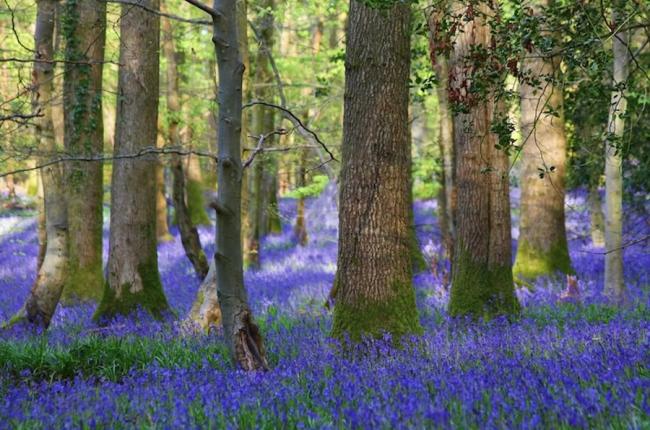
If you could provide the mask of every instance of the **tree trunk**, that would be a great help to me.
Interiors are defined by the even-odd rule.
[[[347,38],[344,119],[340,189],[338,266],[334,289],[336,293],[332,336],[342,338],[347,334],[356,341],[365,335],[380,336],[386,331],[396,337],[421,331],[415,301],[410,253],[409,198],[411,156],[408,114],[409,99],[410,39],[410,4],[399,4],[383,10],[373,9],[358,1],[351,0]]]
[[[56,309],[67,276],[68,258],[68,232],[66,208],[66,194],[63,181],[63,170],[60,164],[55,164],[42,169],[42,175],[46,221],[46,249],[43,261],[38,270],[36,279],[23,307],[12,319],[11,323],[25,321],[47,328]],[[36,60],[46,60],[33,63],[33,92],[32,99],[33,111],[43,115],[34,119],[36,140],[40,149],[44,155],[39,163],[48,162],[48,154],[54,154],[57,150],[54,134],[51,103],[53,92],[53,64],[49,61],[53,59],[53,37],[56,0],[38,0],[37,5],[37,13],[35,31],[35,40]]]
[[[242,93],[244,103],[248,103],[252,98],[252,94],[250,82],[251,68],[248,38],[248,4],[247,0],[237,0],[237,21],[239,49],[244,68],[242,80]],[[244,266],[248,266],[250,262],[251,230],[251,213],[250,208],[251,190],[251,173],[250,169],[244,169],[242,177],[242,196],[241,200],[242,214],[242,235]],[[241,143],[242,149],[248,146],[249,139],[250,119],[250,109],[242,110]]]
[[[563,99],[563,91],[560,84],[559,57],[548,58],[548,52],[544,52],[541,48],[535,47],[534,51],[523,61],[522,72],[540,83],[531,84],[523,80],[520,87],[521,129],[524,138],[521,177],[521,199],[520,232],[514,269],[514,276],[532,280],[541,276],[572,272],[565,227],[565,186],[567,147],[564,126]],[[533,6],[537,17],[543,12],[542,8],[549,7],[549,0],[540,0]]]
[[[173,240],[173,238],[169,231],[168,218],[168,210],[165,188],[165,169],[162,158],[158,157],[155,169],[156,177],[156,235],[158,242],[167,242]],[[164,146],[164,138],[158,133],[157,146],[160,147]]]
[[[172,194],[176,221],[179,228],[181,239],[185,253],[192,264],[199,279],[203,280],[208,273],[209,265],[207,258],[203,250],[198,232],[192,221],[185,193],[188,189],[185,182],[184,165],[189,164],[179,155],[171,155],[171,170],[173,179]],[[168,115],[168,133],[171,147],[181,147],[179,128],[179,119],[182,112],[180,101],[177,56],[174,43],[172,22],[166,19],[162,21],[162,49],[167,65],[167,87],[166,92]]]
[[[199,279],[203,280],[208,273],[209,265],[207,258],[202,248],[199,235],[196,227],[192,224],[187,205],[185,202],[185,180],[183,172],[183,163],[180,156],[174,155],[172,158],[172,163],[171,167],[173,176],[173,198],[176,216],[177,221],[184,250],[186,255],[192,264]]]
[[[308,236],[305,215],[305,197],[301,192],[297,202],[297,210],[296,221],[293,232],[295,239],[300,246],[306,246],[308,243]],[[306,187],[306,166],[307,150],[304,149],[300,151],[299,158],[299,165],[297,171],[297,177],[296,179],[297,187]]]
[[[476,48],[488,49],[491,45],[489,28],[482,17],[490,12],[485,2],[477,4],[477,14],[466,12],[464,24],[457,37],[450,66],[449,89],[456,97],[456,102],[464,107],[454,117],[454,140],[456,160],[457,211],[456,224],[457,239],[455,250],[449,308],[450,315],[488,316],[518,312],[519,306],[514,292],[511,259],[510,209],[508,187],[508,159],[506,153],[496,149],[497,137],[489,131],[496,107],[490,95],[487,100],[477,100],[472,94],[473,74],[482,67],[491,67],[486,64],[473,65],[471,59],[467,62],[468,55]]]
[[[612,91],[605,147],[605,246],[607,253],[605,257],[605,279],[604,292],[613,302],[620,303],[626,301],[626,294],[624,281],[622,240],[623,210],[622,200],[623,194],[623,184],[622,167],[623,155],[622,140],[624,133],[627,100],[625,94],[625,90],[629,74],[628,32],[620,31],[613,36],[613,74]],[[613,29],[617,27],[622,17],[620,11],[614,10],[612,18]]]
[[[602,209],[602,203],[599,191],[597,186],[593,185],[589,187],[588,202],[590,215],[591,233],[592,244],[596,247],[604,247],[605,243],[604,228],[605,224],[604,215]]]
[[[268,170],[272,165],[265,154],[260,154],[255,159],[252,170],[249,202],[250,220],[250,236],[248,240],[248,253],[247,260],[252,268],[259,268],[261,263],[260,248],[260,240],[268,231],[269,219],[267,215],[270,208],[270,199],[265,198],[271,191],[264,185],[268,183]],[[273,11],[275,0],[264,0],[260,6],[262,10],[255,25],[260,39],[256,60],[256,72],[254,76],[255,82],[252,89],[257,100],[272,101],[273,93],[269,84],[273,82],[273,77],[269,55],[272,49],[274,38],[274,18],[272,14],[264,11]],[[253,107],[252,122],[252,134],[258,136],[274,131],[274,113],[272,109],[260,105]],[[273,135],[264,142],[264,147],[273,146]]]
[[[169,308],[163,291],[158,270],[156,228],[156,187],[155,168],[158,157],[152,156],[115,160],[113,169],[108,269],[108,277],[102,300],[94,318],[111,317],[116,314],[128,314],[140,306],[158,318]],[[156,147],[159,79],[159,16],[142,8],[123,5],[120,20],[120,65],[118,83],[117,121],[114,153],[121,155],[136,153],[144,148]],[[159,0],[142,0],[138,3],[149,9],[158,10]]]
[[[242,77],[244,68],[239,51],[237,23],[236,0],[214,0],[213,35],[218,65],[219,81],[219,121],[217,141],[219,161],[217,165],[218,187],[216,204],[217,214],[215,262],[219,302],[222,310],[224,331],[233,359],[241,368],[248,371],[268,368],[261,336],[258,328],[254,322],[243,280],[243,261],[241,241],[241,181],[242,177],[241,148]]]
[[[454,255],[455,229],[455,188],[453,119],[450,109],[448,95],[448,88],[449,68],[445,42],[446,35],[440,33],[440,20],[446,11],[446,3],[442,3],[439,10],[428,10],[428,15],[430,54],[432,65],[438,80],[436,90],[438,101],[439,123],[439,149],[442,161],[442,171],[440,177],[442,188],[440,199],[441,204],[439,214],[442,236],[447,257],[452,260]]]
[[[189,317],[191,321],[197,324],[204,330],[208,330],[213,326],[217,327],[221,324],[222,320],[221,310],[217,294],[217,282],[215,261],[213,258],[210,263],[208,273],[204,278],[200,286],[195,300],[191,309]]]
[[[200,163],[198,158],[195,154],[191,154],[185,158],[184,169],[187,181],[186,188],[186,200],[191,222],[193,226],[206,225],[210,225],[211,223],[207,210],[204,193],[204,186]],[[192,148],[191,141],[186,140],[185,145],[186,148]],[[189,136],[192,135],[190,126],[188,125]]]
[[[66,0],[63,8],[62,31],[65,41],[65,59],[63,106],[65,128],[64,135],[65,149],[70,154],[82,156],[95,156],[103,154],[102,78],[104,54],[106,21],[106,2],[102,0],[75,1]],[[68,209],[69,237],[69,277],[64,288],[62,301],[69,303],[88,300],[99,300],[103,290],[102,255],[103,211],[103,162],[68,162],[66,166],[66,189]]]

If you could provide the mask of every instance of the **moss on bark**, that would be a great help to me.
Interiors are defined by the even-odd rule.
[[[155,259],[149,262],[141,264],[138,268],[138,274],[142,283],[142,289],[136,292],[131,292],[131,285],[125,284],[121,286],[121,294],[117,298],[116,291],[109,286],[107,281],[105,284],[103,297],[93,317],[95,321],[113,317],[117,315],[126,315],[135,311],[139,308],[144,309],[156,318],[162,318],[164,312],[168,310],[169,306],[163,290],[159,275],[157,262]]]
[[[540,249],[533,246],[527,240],[520,240],[518,244],[517,254],[513,271],[515,277],[527,280],[533,280],[541,276],[553,275],[559,273],[570,274],[574,272],[571,265],[568,247],[566,240],[561,240],[555,243],[547,250]]]
[[[334,320],[332,334],[334,338],[342,339],[347,336],[354,341],[359,341],[364,336],[379,338],[385,333],[390,333],[396,339],[409,334],[422,334],[422,327],[420,326],[413,287],[410,283],[394,282],[391,287],[394,296],[388,300],[378,301],[362,301],[353,305],[344,303],[338,299],[334,311]],[[340,296],[340,290],[334,286]]]
[[[62,304],[69,305],[86,301],[93,301],[97,302],[101,300],[103,292],[103,284],[102,265],[100,264],[90,267],[82,268],[77,264],[72,263],[70,267],[76,267],[76,269],[70,273],[67,280],[62,293],[61,300]]]
[[[190,215],[190,219],[193,226],[204,225],[210,225],[211,222],[207,212],[203,192],[203,185],[198,181],[188,179],[186,187],[186,196],[188,211]]]
[[[519,312],[520,307],[514,291],[514,285],[512,271],[510,266],[490,267],[486,264],[473,261],[469,253],[461,251],[461,256],[455,261],[449,306],[449,313],[453,316],[470,315],[476,317],[490,318],[499,315],[515,314]]]

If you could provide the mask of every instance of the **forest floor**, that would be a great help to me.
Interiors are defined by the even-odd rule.
[[[176,231],[174,241],[159,246],[159,264],[165,291],[176,316],[156,322],[143,315],[136,319],[120,319],[101,329],[91,323],[93,306],[59,307],[50,330],[40,335],[17,327],[0,331],[0,428],[41,429],[66,428],[583,428],[650,428],[650,249],[647,239],[624,249],[626,285],[633,300],[624,310],[608,306],[601,296],[604,259],[601,249],[592,247],[584,192],[571,192],[567,209],[571,256],[580,287],[581,303],[557,303],[566,283],[563,278],[543,280],[517,292],[523,306],[522,315],[511,321],[499,319],[485,322],[451,320],[444,311],[449,292],[443,284],[445,262],[437,262],[435,270],[415,275],[416,295],[424,334],[395,350],[389,338],[374,342],[363,353],[341,353],[329,336],[332,315],[323,306],[336,272],[337,214],[332,189],[308,203],[307,219],[310,243],[305,247],[296,246],[291,233],[295,212],[295,200],[281,200],[284,231],[263,241],[262,269],[245,273],[251,305],[263,331],[271,369],[268,373],[246,373],[232,369],[221,334],[216,330],[206,335],[190,331],[180,321],[187,315],[199,284],[185,256]],[[0,220],[0,322],[8,320],[21,306],[34,279],[38,242],[34,219],[5,214]],[[441,253],[435,201],[416,202],[415,217],[420,242],[427,261],[435,261]],[[636,240],[650,233],[648,211],[627,209],[624,242]],[[200,229],[203,244],[213,243],[214,232],[208,227]],[[514,245],[517,237],[515,212]]]

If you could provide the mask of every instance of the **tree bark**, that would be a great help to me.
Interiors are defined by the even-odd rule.
[[[372,9],[360,1],[352,0],[350,6],[345,73],[344,121],[340,186],[339,236],[337,272],[334,289],[336,295],[332,336],[339,338],[349,335],[355,341],[365,335],[380,336],[386,331],[396,338],[421,331],[415,301],[410,253],[409,198],[411,156],[408,114],[409,98],[410,40],[410,5],[398,3],[384,10]]]
[[[521,127],[523,139],[523,149],[521,179],[521,199],[520,232],[514,269],[515,276],[530,280],[560,272],[566,274],[572,272],[565,227],[565,186],[567,147],[564,127],[563,94],[560,82],[559,57],[548,58],[548,53],[535,46],[532,54],[523,60],[522,72],[540,83],[522,82],[520,87]],[[550,5],[549,0],[538,0],[534,6],[534,12],[537,17]]]
[[[155,170],[156,182],[156,235],[158,242],[167,242],[173,240],[173,238],[169,231],[168,218],[168,211],[165,187],[165,167],[162,160],[160,156],[158,158]],[[160,147],[164,145],[164,139],[160,133],[157,135],[157,146]]]
[[[12,318],[11,323],[26,321],[37,326],[48,327],[60,298],[67,277],[68,257],[68,233],[66,199],[63,180],[63,170],[60,164],[55,164],[42,169],[42,176],[44,197],[46,232],[46,248],[43,261],[38,270],[36,279],[22,309]],[[43,60],[34,63],[33,74],[33,88],[32,101],[33,111],[43,115],[34,119],[36,140],[41,151],[45,154],[39,162],[48,162],[48,154],[54,154],[57,149],[54,134],[51,105],[53,90],[54,66],[49,61],[53,59],[53,37],[56,1],[52,0],[38,0],[37,5],[37,13],[35,31],[35,60]]]
[[[217,281],[215,260],[212,259],[209,266],[209,270],[207,274],[204,278],[199,288],[197,296],[194,302],[189,315],[190,320],[197,324],[204,330],[208,330],[213,326],[218,327],[222,321],[222,316],[217,293]]]
[[[604,292],[614,303],[623,303],[626,299],[626,291],[624,283],[622,237],[623,215],[623,187],[622,164],[623,158],[622,139],[624,134],[625,120],[627,105],[625,90],[629,74],[629,60],[628,45],[629,37],[627,31],[618,31],[613,38],[613,72],[612,91],[605,146],[605,248],[608,252],[605,256],[605,279]],[[622,12],[614,10],[612,17],[612,28],[616,28],[622,18]]]
[[[140,306],[158,318],[169,308],[163,291],[158,270],[156,228],[156,187],[155,168],[157,160],[155,156],[114,160],[112,183],[111,216],[107,281],[102,301],[95,315],[96,319],[130,313]],[[114,153],[119,155],[137,152],[143,148],[156,146],[159,78],[159,16],[144,9],[123,4],[120,20],[120,65],[118,83],[117,121]],[[158,10],[159,0],[138,0],[139,4],[149,9]]]
[[[65,149],[70,154],[82,156],[95,156],[103,154],[102,78],[104,54],[106,21],[106,1],[100,0],[76,1],[68,0],[63,4],[62,33],[66,43],[63,104],[65,129],[64,134]],[[66,189],[68,209],[69,237],[69,276],[64,289],[62,301],[66,303],[89,300],[98,301],[101,297],[103,286],[102,236],[103,230],[103,162],[70,162],[66,164]]]
[[[215,263],[218,301],[221,305],[225,335],[234,361],[241,368],[248,371],[268,368],[261,335],[258,328],[254,322],[243,280],[243,261],[241,241],[241,198],[242,174],[241,151],[242,87],[243,65],[239,51],[236,0],[214,0],[213,24],[213,38],[217,59],[219,79],[219,117],[217,143],[218,159],[217,167],[218,189],[215,205],[217,212]]]
[[[602,203],[599,191],[596,185],[589,186],[588,203],[590,215],[591,237],[593,246],[601,248],[605,246],[605,241],[604,230],[605,222],[602,207]]]
[[[468,59],[468,53],[481,45],[485,50],[490,47],[490,31],[482,16],[490,13],[485,2],[476,5],[476,13],[465,12],[465,22],[456,39],[450,65],[449,91],[456,96],[455,102],[464,107],[454,117],[454,136],[457,197],[457,233],[449,308],[450,315],[488,316],[518,312],[519,306],[514,292],[511,259],[510,209],[508,187],[508,159],[506,153],[495,149],[496,135],[489,131],[497,105],[490,95],[487,100],[478,100],[471,94],[474,71],[490,64],[473,64],[477,59]]]

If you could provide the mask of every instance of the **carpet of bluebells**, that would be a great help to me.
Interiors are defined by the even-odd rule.
[[[579,279],[580,303],[557,302],[567,283],[561,278],[544,280],[516,291],[523,306],[522,316],[510,321],[499,319],[483,322],[452,320],[444,313],[449,291],[443,283],[446,267],[442,261],[435,201],[416,202],[415,215],[419,238],[425,257],[436,264],[435,269],[415,276],[416,294],[424,335],[405,342],[397,349],[389,338],[364,344],[365,354],[347,348],[345,353],[328,337],[332,315],[322,306],[335,276],[337,220],[333,189],[328,189],[319,197],[309,201],[307,215],[310,243],[305,247],[296,246],[291,230],[297,204],[293,199],[281,201],[284,233],[264,239],[262,269],[245,273],[251,305],[263,331],[271,370],[265,373],[242,373],[231,366],[219,330],[207,334],[190,331],[182,322],[193,301],[199,283],[184,255],[177,232],[174,241],[159,245],[160,269],[165,291],[176,316],[157,322],[142,315],[134,319],[119,319],[104,328],[92,324],[93,306],[59,307],[50,331],[38,334],[16,327],[0,331],[0,428],[432,428],[650,428],[650,244],[646,239],[624,249],[625,277],[631,299],[628,307],[619,310],[607,305],[602,295],[604,256],[591,242],[585,192],[572,192],[567,201],[568,227],[572,260]],[[5,214],[0,220],[0,321],[6,321],[20,308],[34,279],[38,243],[34,218]],[[650,233],[647,203],[626,209],[625,241],[633,241]],[[210,228],[201,229],[202,240],[210,252],[214,234]],[[514,210],[513,249],[518,235]],[[519,198],[515,189],[513,196],[514,208]],[[73,355],[78,361],[66,362]]]

